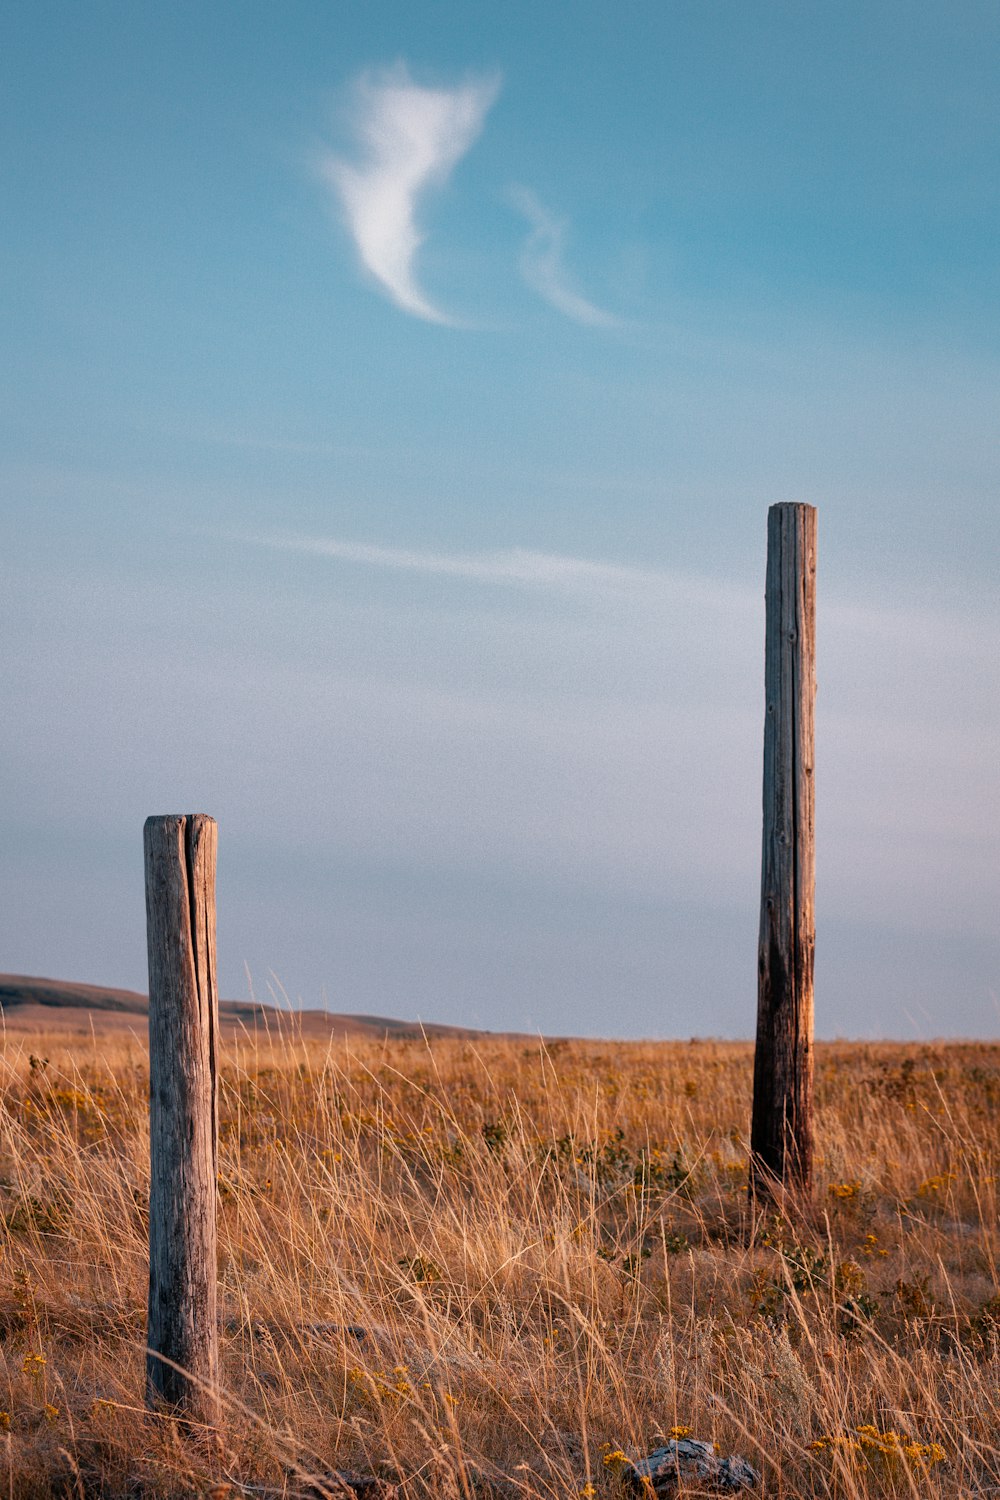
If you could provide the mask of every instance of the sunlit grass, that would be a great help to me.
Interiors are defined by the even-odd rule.
[[[291,1034],[230,1044],[223,1060],[220,1106],[220,1272],[225,1426],[215,1447],[143,1414],[147,1166],[146,1058],[134,1040],[7,1039],[0,1057],[0,1452],[8,1495],[210,1492],[294,1494],[336,1469],[400,1476],[414,1495],[619,1495],[625,1461],[682,1432],[742,1454],[763,1471],[768,1494],[974,1496],[1000,1483],[1000,1299],[997,1195],[1000,1047],[822,1045],[817,1060],[819,1179],[811,1211],[749,1221],[745,1187],[752,1054],[745,1045],[556,1043],[547,1047],[497,1039],[337,1043],[329,1049]]]

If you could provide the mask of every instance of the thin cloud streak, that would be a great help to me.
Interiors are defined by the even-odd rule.
[[[520,256],[520,267],[523,278],[534,291],[559,311],[574,321],[587,326],[608,328],[618,326],[619,320],[575,291],[563,262],[564,248],[568,227],[567,222],[550,213],[532,190],[515,184],[509,191],[509,200],[528,222],[530,231]]]
[[[428,189],[443,186],[457,163],[472,146],[499,91],[500,78],[471,79],[456,88],[426,88],[413,83],[404,65],[388,72],[364,73],[354,85],[352,123],[363,157],[357,164],[327,152],[320,161],[321,175],[339,199],[362,264],[399,308],[426,321],[452,325],[453,320],[431,303],[417,281],[414,261],[425,237],[416,224],[419,202]]]
[[[229,539],[242,544],[373,568],[476,583],[485,586],[535,590],[603,602],[627,601],[652,606],[693,605],[763,617],[763,589],[717,576],[690,571],[649,568],[518,548],[475,553],[423,551],[291,533],[225,532]],[[995,627],[993,613],[974,600],[966,611],[929,607],[925,609],[894,603],[873,606],[846,595],[823,592],[821,600],[824,628],[856,651],[873,638],[897,647],[910,646],[922,653],[963,653],[992,662]]]
[[[758,598],[756,594],[701,575],[661,571],[517,548],[479,553],[436,553],[289,534],[254,533],[234,538],[249,544],[360,565],[463,580],[490,586],[530,588],[606,598],[675,597],[680,593],[722,604],[743,605]]]

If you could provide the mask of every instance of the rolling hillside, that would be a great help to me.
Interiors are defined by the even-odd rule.
[[[0,1011],[5,1029],[20,1031],[60,1030],[89,1034],[93,1030],[135,1031],[137,1035],[145,1036],[148,996],[134,991],[20,975],[0,974]],[[225,1029],[287,1031],[291,1028],[313,1039],[351,1035],[377,1038],[419,1036],[467,1038],[491,1034],[468,1028],[358,1014],[328,1012],[324,1010],[288,1010],[249,1001],[220,1001],[220,1022]]]

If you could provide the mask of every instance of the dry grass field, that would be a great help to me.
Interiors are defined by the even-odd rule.
[[[143,1413],[147,1166],[146,1060],[140,1040],[121,1030],[77,1036],[16,1031],[3,1037],[0,1130],[0,1495],[335,1495],[335,1470],[396,1478],[409,1496],[609,1496],[623,1492],[623,1462],[682,1429],[752,1461],[769,1496],[977,1496],[1000,1493],[1000,1298],[997,1196],[1000,1047],[830,1044],[817,1049],[819,1179],[812,1209],[748,1220],[745,1181],[752,1053],[747,1045],[435,1040],[229,1035],[223,1060],[220,1117],[220,1267],[225,1427],[212,1439]]]

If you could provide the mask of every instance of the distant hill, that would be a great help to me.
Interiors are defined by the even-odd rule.
[[[21,1031],[68,1030],[79,1032],[112,1029],[145,1033],[149,997],[132,991],[36,977],[0,974],[0,1010],[5,1028]],[[435,1037],[473,1038],[486,1035],[516,1035],[509,1033],[490,1033],[470,1028],[402,1020],[362,1014],[336,1013],[316,1009],[288,1010],[249,1001],[220,1001],[220,1022],[228,1032],[239,1028],[278,1031],[293,1026],[296,1032],[311,1038],[357,1035],[376,1038]]]

